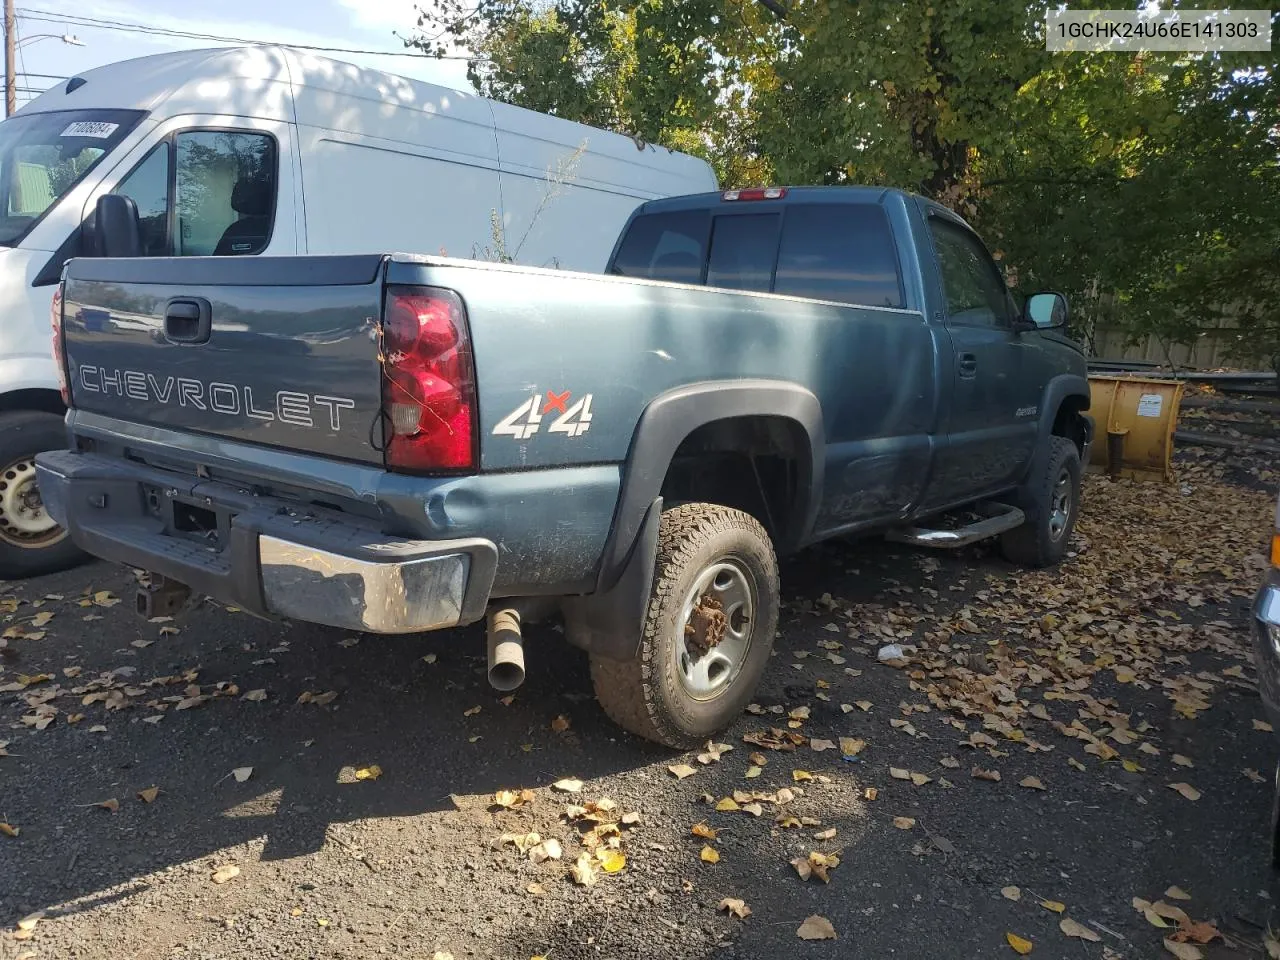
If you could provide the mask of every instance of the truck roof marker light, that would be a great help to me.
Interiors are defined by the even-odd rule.
[[[784,198],[787,193],[787,189],[783,187],[763,187],[734,190],[727,190],[722,193],[722,200],[727,202],[740,201],[775,200]]]

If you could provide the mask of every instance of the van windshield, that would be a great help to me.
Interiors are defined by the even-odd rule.
[[[140,111],[112,110],[78,110],[18,115],[0,122],[0,245],[12,246],[22,239],[39,220],[133,129],[144,114]]]

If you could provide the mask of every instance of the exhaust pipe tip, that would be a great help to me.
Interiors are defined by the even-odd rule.
[[[511,692],[521,686],[525,678],[525,670],[522,663],[508,662],[494,663],[488,670],[488,680],[493,688],[501,692]]]
[[[525,676],[521,614],[517,608],[510,607],[495,610],[489,613],[487,637],[488,643],[488,679],[492,687],[501,692],[510,692],[516,689],[524,682]]]

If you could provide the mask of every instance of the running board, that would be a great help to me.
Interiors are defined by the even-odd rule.
[[[884,536],[891,542],[919,546],[944,549],[953,549],[995,536],[1020,526],[1025,522],[1025,514],[1020,508],[998,503],[982,503],[971,509],[988,514],[986,518],[960,528],[945,530],[916,527],[902,527],[889,529]]]

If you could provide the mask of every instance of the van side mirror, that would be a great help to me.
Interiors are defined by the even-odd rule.
[[[1069,317],[1069,308],[1067,300],[1062,294],[1054,292],[1040,292],[1028,297],[1024,306],[1024,320],[1028,329],[1057,329],[1065,327]]]
[[[117,194],[107,194],[99,198],[96,204],[93,231],[97,256],[117,258],[124,257],[138,257],[142,255],[139,219],[136,203],[132,198]]]

